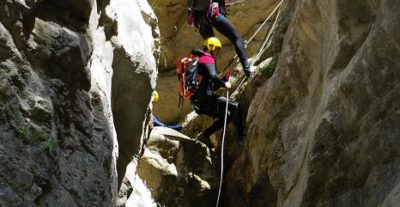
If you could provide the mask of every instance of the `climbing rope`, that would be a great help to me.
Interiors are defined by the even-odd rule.
[[[261,30],[268,21],[273,17],[275,13],[280,7],[285,0],[281,0],[279,3],[264,21],[257,29],[249,39],[245,41],[244,46],[246,49],[248,45],[255,37]],[[232,65],[235,61],[237,64],[238,60],[238,55],[236,54],[227,65],[222,72],[223,75],[227,69],[232,66]],[[246,79],[247,78],[243,79],[246,80]],[[276,19],[278,19],[277,17]],[[244,82],[243,80],[242,82]]]
[[[253,58],[250,65],[254,65],[255,63],[265,51],[268,45],[266,44],[271,41],[270,40],[270,39],[272,36],[272,34],[275,30],[277,26],[277,24],[281,11],[281,9],[279,9],[277,14],[275,18],[275,20],[264,41],[260,47],[257,54],[256,54],[255,58]]]
[[[224,4],[228,7],[231,6],[238,4],[244,5],[242,4],[246,1],[248,0],[238,0],[238,1],[227,3]]]
[[[265,20],[257,29],[249,39],[245,41],[245,48],[247,48],[249,43],[253,40],[258,33],[270,19],[280,7],[284,1],[285,0],[281,0],[281,1],[274,9],[270,14]],[[237,60],[238,56],[237,55],[237,53],[231,60],[228,64],[224,69],[223,72],[225,72],[227,68],[229,68],[232,64],[233,62]]]
[[[263,43],[260,47],[257,54],[255,60],[250,61],[252,66],[260,57],[267,47],[267,44],[272,35],[273,31],[276,29],[276,25],[281,11],[280,7],[284,1],[285,0],[281,0],[281,1],[275,8],[267,18],[260,26],[256,31],[249,39],[249,40],[245,42],[245,48],[247,48],[248,44],[253,40],[256,35],[275,13],[279,8],[279,11],[276,16],[274,22],[265,39]],[[223,179],[223,174],[224,156],[223,158],[224,152],[224,143],[226,131],[227,115],[228,111],[229,97],[229,91],[227,91],[226,94],[226,105],[224,121],[223,133],[221,147],[221,165],[220,180],[217,200],[216,205],[216,207],[218,207],[220,199],[222,187]],[[228,64],[224,70],[224,73],[229,66],[236,60],[238,56],[236,54],[235,56]],[[245,84],[243,83],[249,78],[247,77],[243,78],[243,79],[235,90],[235,91],[239,89],[241,85]]]
[[[265,51],[268,45],[267,44],[269,41],[270,43],[270,38],[272,37],[272,33],[275,31],[276,27],[281,11],[279,8],[279,11],[276,16],[275,20],[264,41],[260,47],[256,55],[255,56],[252,60],[250,64],[252,66],[254,65],[257,60],[258,62],[258,60]],[[240,88],[245,82],[248,78],[249,77],[244,77],[246,78],[243,78],[236,88],[234,92]]]
[[[256,35],[261,29],[270,19],[275,13],[284,1],[285,0],[280,0],[282,1],[278,4],[267,18],[259,27],[256,31],[249,39],[249,40],[246,41],[245,46],[247,49],[247,45],[254,39]]]
[[[221,193],[222,186],[223,180],[223,163],[224,147],[224,143],[226,131],[227,116],[228,112],[229,96],[229,91],[227,91],[226,94],[226,104],[224,120],[223,134],[222,138],[221,149],[221,168],[220,179],[218,195],[217,200],[216,207],[218,207]]]
[[[266,35],[265,39],[261,46],[259,47],[258,51],[255,56],[252,60],[250,64],[252,66],[254,65],[257,60],[258,62],[258,60],[265,51],[268,45],[267,44],[269,41],[270,43],[270,38],[272,37],[272,33],[275,31],[277,23],[279,19],[281,11],[281,9],[277,10],[284,0],[282,0],[277,6],[267,19],[268,20],[272,15],[272,13],[278,12],[276,16],[273,24],[269,31]],[[248,77],[244,77],[240,82],[232,94],[236,91],[247,81]],[[255,35],[255,33],[249,40],[251,41]],[[264,23],[268,21],[264,21]],[[258,32],[259,30],[255,31]]]

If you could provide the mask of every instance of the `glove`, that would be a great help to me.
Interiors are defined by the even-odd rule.
[[[216,2],[212,3],[209,7],[208,14],[210,18],[218,18],[219,14],[220,14],[219,7],[218,3]]]
[[[232,86],[230,82],[228,81],[226,82],[225,83],[225,87],[228,89],[230,89]]]

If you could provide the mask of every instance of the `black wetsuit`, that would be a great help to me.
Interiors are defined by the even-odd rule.
[[[208,137],[219,129],[223,128],[226,104],[227,98],[214,93],[214,91],[221,87],[225,87],[225,82],[217,76],[215,65],[215,61],[210,53],[205,52],[203,56],[200,57],[198,65],[198,72],[203,78],[200,84],[197,92],[192,96],[190,100],[193,107],[198,114],[203,114],[217,119],[212,125],[203,132],[204,137]],[[233,120],[236,127],[239,139],[242,140],[243,138],[243,129],[241,112],[239,104],[237,102],[229,101],[228,105],[227,124]]]

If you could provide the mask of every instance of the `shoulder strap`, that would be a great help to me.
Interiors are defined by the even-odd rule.
[[[191,52],[192,55],[199,57],[203,56],[205,53],[201,48],[195,48],[197,49],[193,49]]]

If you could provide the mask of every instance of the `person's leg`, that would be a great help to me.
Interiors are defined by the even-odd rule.
[[[201,14],[203,15],[201,19],[199,27],[198,27],[200,35],[201,35],[202,39],[206,39],[214,36],[214,32],[210,21],[206,16],[206,14]]]
[[[212,22],[212,26],[216,28],[218,32],[225,36],[234,44],[235,48],[235,50],[238,56],[244,70],[246,74],[246,76],[249,71],[250,65],[247,59],[246,49],[245,48],[244,43],[242,38],[232,23],[226,18],[222,15],[219,15],[218,18],[213,18],[211,22]]]
[[[227,101],[225,97],[219,96],[216,95],[217,101],[216,107],[214,108],[215,110],[213,115],[209,115],[217,119],[213,124],[204,131],[204,134],[209,136],[214,133],[220,129],[222,129],[224,125],[225,112],[226,102]],[[232,121],[232,117],[229,112],[227,118],[227,124],[231,122]],[[228,109],[229,111],[229,106]]]
[[[244,130],[242,117],[241,110],[239,103],[233,101],[229,101],[228,105],[227,124],[233,121],[234,124],[237,132],[237,134],[239,141],[242,141],[244,136]],[[218,106],[219,108],[220,114],[219,116],[222,121],[221,128],[223,127],[223,122],[225,115],[226,105],[226,101],[227,101],[226,97],[221,96],[217,99],[219,104]]]

